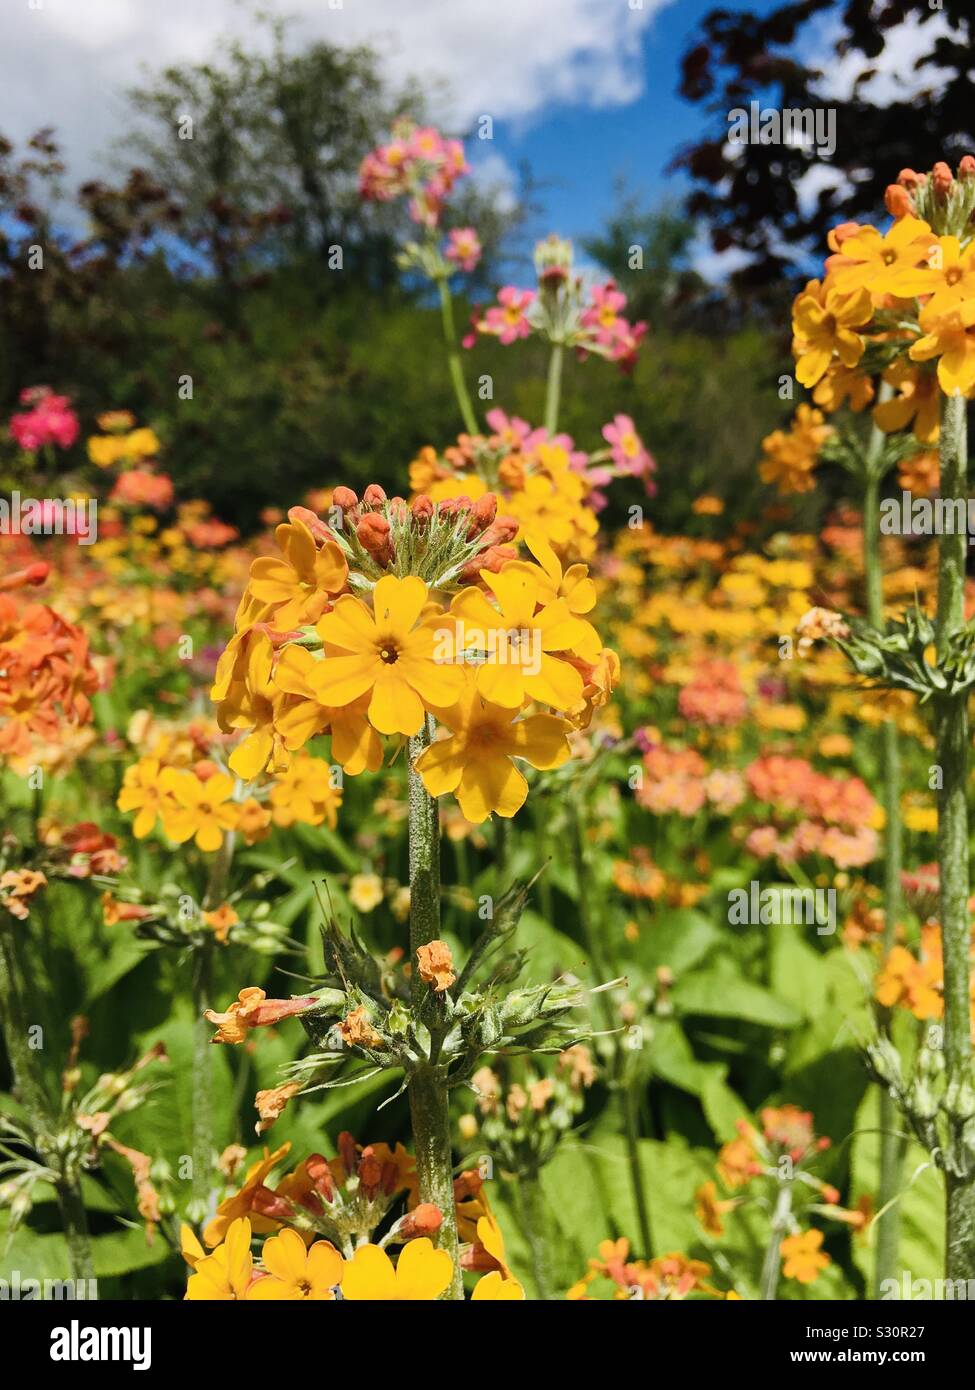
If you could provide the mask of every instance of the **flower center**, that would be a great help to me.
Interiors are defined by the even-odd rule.
[[[950,285],[956,284],[961,280],[962,276],[961,268],[958,266],[953,266],[946,271],[946,282]]]
[[[892,249],[886,249],[883,253],[883,258],[884,264],[888,266],[893,264],[897,258],[896,251]]]
[[[394,664],[398,659],[398,652],[395,647],[389,644],[385,644],[380,650],[379,654],[382,661],[386,664]]]

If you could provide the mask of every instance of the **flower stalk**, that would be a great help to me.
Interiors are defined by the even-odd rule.
[[[900,1235],[900,1206],[896,1199],[900,1190],[905,1144],[900,1128],[897,1104],[887,1087],[880,1087],[879,1100],[880,1157],[878,1191],[878,1216],[875,1268],[875,1290],[878,1296],[886,1281],[896,1276]],[[884,926],[881,957],[886,960],[895,942],[897,924],[901,910],[902,830],[900,812],[901,778],[897,722],[888,718],[881,727],[879,748],[884,816]],[[884,629],[882,570],[880,558],[879,497],[884,434],[874,423],[866,450],[863,517],[863,537],[867,619],[877,631]],[[877,1007],[877,1026],[883,1037],[890,1037],[890,1010]],[[885,382],[880,386],[879,402],[889,399],[892,388]]]
[[[435,1024],[430,1029],[429,1056],[411,1072],[408,1088],[420,1200],[435,1205],[444,1217],[436,1242],[453,1260],[453,1276],[444,1298],[455,1302],[464,1300],[459,1254],[446,1073],[446,1068],[437,1060],[441,1039]],[[433,720],[428,715],[420,732],[409,739],[409,864],[410,886],[410,957],[413,964],[412,987],[414,1012],[421,1008],[428,990],[416,966],[418,948],[440,938],[440,840],[437,804],[427,793],[414,762],[432,742]]]
[[[950,1280],[975,1278],[975,1161],[964,1135],[970,1121],[972,1086],[971,1004],[970,1000],[969,835],[966,792],[969,737],[967,691],[940,696],[935,703],[936,758],[942,777],[938,795],[938,842],[940,913],[944,976],[944,1042],[949,1140],[945,1157],[946,1203],[946,1275]],[[962,529],[940,535],[936,645],[939,663],[946,657],[952,636],[964,626],[964,601],[966,533]],[[967,462],[966,399],[958,395],[943,398],[941,422],[941,497],[950,504],[967,497]]]
[[[447,352],[448,370],[465,428],[470,435],[478,434],[478,424],[465,380],[461,358],[457,340],[451,293],[445,276],[437,276],[437,285],[441,311],[442,330]]]

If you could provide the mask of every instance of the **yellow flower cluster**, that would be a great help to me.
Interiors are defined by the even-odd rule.
[[[528,538],[537,562],[510,560],[456,589],[449,603],[416,573],[400,573],[387,518],[373,511],[360,516],[357,537],[390,568],[374,581],[350,565],[344,549],[318,518],[294,508],[289,521],[276,529],[280,556],[256,559],[238,611],[235,633],[220,659],[212,692],[221,728],[247,733],[228,761],[232,771],[248,782],[266,769],[287,770],[295,753],[316,735],[331,733],[332,757],[348,776],[380,768],[383,736],[415,737],[435,719],[446,735],[421,753],[415,764],[430,795],[455,794],[467,820],[478,823],[494,813],[510,818],[524,802],[528,785],[513,758],[543,770],[558,767],[569,759],[568,733],[606,699],[619,669],[585,616],[596,604],[596,591],[583,564],[564,570],[555,552],[539,534]],[[431,519],[424,513],[406,539],[414,547]],[[290,793],[282,790],[271,796],[272,806],[283,808]]]

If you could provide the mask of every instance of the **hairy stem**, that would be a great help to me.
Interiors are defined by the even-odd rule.
[[[895,1200],[901,1187],[905,1142],[900,1132],[897,1104],[886,1087],[879,1089],[880,1164],[877,1206],[885,1213],[878,1220],[874,1273],[875,1297],[879,1297],[885,1281],[896,1276],[900,1236],[900,1206]],[[885,721],[880,730],[880,759],[884,813],[884,928],[881,958],[886,959],[894,943],[901,906],[902,827],[900,813],[900,752],[896,723],[891,719]],[[874,424],[867,450],[867,475],[864,497],[864,561],[867,617],[872,626],[881,630],[884,621],[878,504],[880,480],[879,460],[884,436]],[[889,1037],[891,1011],[877,1005],[876,1018],[879,1033]],[[891,391],[885,382],[881,389],[881,399]]]
[[[452,300],[449,287],[445,278],[439,278],[437,282],[441,311],[443,335],[447,351],[448,369],[452,384],[466,431],[471,434],[478,433],[478,424],[467,387],[457,340]]]
[[[438,1246],[448,1252],[453,1262],[453,1279],[445,1296],[448,1300],[463,1301],[463,1286],[459,1258],[456,1210],[453,1192],[453,1167],[449,1123],[448,1093],[445,1069],[435,1061],[434,1040],[431,1036],[431,1058],[413,1070],[408,1086],[420,1199],[436,1205],[444,1218],[437,1237]],[[414,1013],[422,1007],[427,991],[417,968],[417,950],[440,936],[440,832],[436,802],[427,794],[414,763],[432,739],[433,721],[427,716],[423,730],[409,740],[409,862],[410,884],[410,951]]]
[[[938,795],[938,848],[943,966],[946,1082],[949,1104],[960,1089],[970,1088],[972,1068],[971,1011],[970,995],[969,844],[967,800],[968,724],[967,693],[944,696],[935,703],[936,755],[942,782]],[[962,1138],[962,1121],[949,1113],[949,1139],[946,1163],[946,1278],[967,1279],[975,1276],[975,1170]],[[950,637],[964,625],[966,534],[962,528],[939,538],[937,649],[939,661],[945,658]],[[941,429],[941,497],[950,504],[967,498],[966,400],[960,396],[943,398]]]

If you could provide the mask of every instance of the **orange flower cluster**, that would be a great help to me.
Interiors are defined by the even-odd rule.
[[[32,602],[22,608],[8,592],[0,592],[0,755],[23,757],[29,754],[35,739],[56,743],[65,724],[78,725],[91,721],[90,697],[98,687],[100,681],[91,661],[88,641],[82,630],[62,617],[46,604]],[[8,577],[1,587],[7,590],[44,581],[48,567],[42,566]]]

